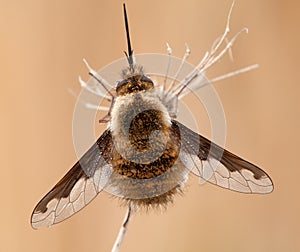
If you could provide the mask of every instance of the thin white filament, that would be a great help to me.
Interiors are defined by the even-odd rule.
[[[122,226],[121,226],[117,237],[115,241],[112,249],[111,252],[119,252],[123,241],[125,236],[128,229],[128,226],[131,219],[131,214],[132,210],[130,205],[129,205],[123,221]]]

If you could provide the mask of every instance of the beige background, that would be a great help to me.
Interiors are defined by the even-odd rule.
[[[31,229],[29,221],[31,212],[38,201],[63,175],[76,160],[72,139],[72,114],[76,100],[66,90],[71,89],[79,94],[78,75],[87,78],[87,71],[82,62],[84,56],[97,69],[123,56],[123,50],[126,49],[121,5],[123,1],[80,0],[50,1],[29,0],[25,1],[1,1],[0,2],[0,54],[1,88],[0,100],[1,118],[1,182],[0,251],[109,251],[122,221],[125,209],[119,207],[118,201],[103,193],[85,209],[70,219],[52,228],[35,231]],[[197,179],[191,179],[184,197],[177,197],[174,204],[164,213],[139,214],[133,219],[122,251],[215,251],[300,251],[299,182],[299,96],[300,87],[299,68],[299,24],[299,1],[241,0],[236,3],[232,17],[232,34],[247,25],[250,34],[241,36],[233,50],[235,61],[231,63],[227,56],[208,75],[213,76],[255,63],[260,63],[260,69],[215,84],[223,104],[227,120],[227,148],[264,168],[271,176],[275,184],[275,191],[269,195],[247,195],[231,192],[211,185],[199,186]],[[165,41],[172,45],[174,55],[181,57],[184,52],[184,43],[188,42],[192,52],[189,62],[196,64],[213,42],[223,31],[231,1],[210,0],[194,1],[133,1],[127,0],[134,49],[136,53],[152,52],[165,53]],[[210,127],[205,120],[199,130],[206,136]]]

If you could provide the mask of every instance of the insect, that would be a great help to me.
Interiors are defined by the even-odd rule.
[[[217,50],[226,37],[227,29],[213,48],[204,58],[190,75],[177,85],[168,89],[159,87],[143,72],[143,68],[135,62],[130,40],[125,4],[124,11],[128,49],[126,55],[128,62],[128,66],[123,72],[123,80],[119,81],[113,90],[109,90],[101,78],[90,68],[90,73],[100,84],[106,88],[111,97],[111,104],[107,115],[103,121],[108,122],[108,127],[94,144],[36,206],[31,217],[32,227],[36,229],[53,225],[68,218],[83,208],[97,196],[101,191],[106,190],[122,198],[131,208],[147,207],[165,205],[172,201],[174,196],[181,192],[190,174],[198,176],[215,185],[238,192],[247,193],[270,193],[273,189],[273,184],[270,178],[262,169],[215,144],[206,138],[196,133],[176,120],[178,98],[192,86],[193,82],[204,71],[215,62],[229,49],[236,37],[229,41],[220,54],[216,55]]]

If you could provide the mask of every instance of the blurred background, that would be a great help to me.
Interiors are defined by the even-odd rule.
[[[110,251],[126,210],[119,206],[119,202],[104,192],[86,208],[71,218],[51,228],[36,231],[30,227],[30,215],[35,205],[67,171],[76,160],[72,139],[72,116],[76,100],[68,91],[80,92],[78,76],[88,79],[88,72],[81,59],[85,57],[94,68],[98,69],[122,57],[126,48],[122,9],[122,1],[87,0],[43,1],[34,0],[22,1],[2,1],[0,3],[0,52],[1,90],[0,99],[1,121],[1,199],[1,251],[74,251]],[[178,196],[166,212],[139,213],[134,217],[121,251],[300,251],[299,182],[300,171],[298,161],[300,139],[298,132],[300,125],[299,78],[300,32],[299,1],[237,0],[231,19],[231,30],[233,35],[244,27],[249,27],[249,34],[242,34],[233,48],[233,63],[227,55],[207,74],[210,78],[255,63],[260,65],[259,69],[214,84],[222,102],[227,122],[227,137],[226,148],[258,165],[270,174],[275,184],[275,191],[269,195],[248,195],[236,193],[208,184],[200,186],[197,179],[191,177],[183,197]],[[174,56],[181,57],[185,52],[184,42],[189,43],[192,53],[188,61],[196,65],[215,40],[223,31],[232,0],[140,1],[126,0],[134,53],[166,53],[165,43],[169,42],[172,47]],[[209,137],[210,122],[204,119],[200,124],[200,133]]]

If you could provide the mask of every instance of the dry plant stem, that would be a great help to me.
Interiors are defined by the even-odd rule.
[[[93,70],[85,59],[83,59],[83,61],[88,69],[89,71],[89,75],[91,75],[105,90],[111,97],[115,97],[114,96],[110,91],[113,87],[104,79],[94,70]]]
[[[166,92],[167,93],[168,93],[174,88],[176,80],[177,79],[179,74],[183,67],[191,52],[187,44],[187,43],[185,44],[186,48],[185,53],[181,61],[181,63],[173,79],[173,80],[170,85]]]
[[[165,76],[163,83],[163,89],[164,93],[166,89],[166,84],[168,77],[169,70],[170,68],[171,60],[172,50],[168,43],[166,43],[168,56],[168,61],[167,68]]]
[[[247,67],[240,69],[237,70],[223,75],[221,76],[216,77],[210,80],[210,83],[214,83],[231,77],[243,73],[253,70],[259,67],[259,65],[258,64],[254,64],[252,65],[251,65]]]
[[[131,218],[131,216],[132,210],[130,205],[129,204],[122,226],[120,228],[118,235],[115,241],[112,249],[111,252],[119,252],[123,241],[125,236],[128,229],[129,222]]]
[[[259,67],[259,65],[258,64],[254,64],[249,66],[248,66],[234,71],[214,78],[202,83],[197,88],[197,89],[202,88],[206,86],[229,78],[246,72],[251,71]],[[179,95],[179,99],[182,99],[186,94],[182,93],[184,94]]]

